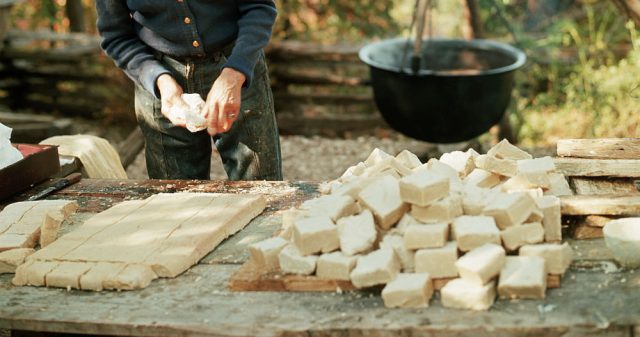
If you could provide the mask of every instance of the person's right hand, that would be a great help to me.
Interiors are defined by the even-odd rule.
[[[185,101],[182,99],[183,89],[170,74],[161,74],[158,78],[156,83],[160,93],[161,105],[161,113],[175,125],[181,127],[186,127],[186,122],[184,118],[184,114],[176,113],[179,111],[184,111],[189,108]]]

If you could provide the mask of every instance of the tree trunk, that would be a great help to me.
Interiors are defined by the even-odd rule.
[[[70,26],[70,32],[85,32],[86,29],[84,17],[84,9],[82,4],[82,0],[66,0],[66,14],[69,20]]]
[[[613,0],[617,7],[630,19],[636,24],[636,28],[640,28],[640,0]]]
[[[480,17],[479,8],[477,0],[461,0],[463,3],[463,9],[465,21],[462,31],[463,37],[466,39],[479,39],[483,37],[483,31],[481,22]]]

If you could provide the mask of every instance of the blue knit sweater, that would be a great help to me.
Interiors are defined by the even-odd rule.
[[[250,85],[254,68],[260,51],[268,43],[277,12],[273,0],[96,0],[97,15],[97,27],[102,39],[102,48],[131,79],[158,97],[156,81],[160,75],[169,72],[154,56],[154,50],[173,57],[202,57],[220,50],[231,42],[236,42],[225,66],[242,72],[246,78],[245,86]]]

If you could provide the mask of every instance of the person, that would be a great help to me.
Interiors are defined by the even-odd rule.
[[[269,41],[277,12],[273,0],[248,0],[226,1],[191,0],[96,0],[97,28],[102,38],[100,47],[135,82],[135,111],[137,120],[145,139],[145,155],[149,177],[155,179],[209,179],[213,141],[221,157],[225,170],[230,180],[282,180],[280,145],[267,69],[263,49]],[[185,129],[185,121],[171,112],[186,107],[186,103],[180,96],[184,93],[198,93],[206,101],[201,113],[207,120],[207,129],[193,133]]]

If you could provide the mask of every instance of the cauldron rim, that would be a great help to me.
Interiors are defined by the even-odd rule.
[[[366,64],[372,67],[396,73],[402,73],[407,75],[420,76],[463,77],[490,75],[505,73],[519,69],[526,63],[527,57],[525,53],[519,49],[510,45],[496,41],[483,39],[473,39],[469,40],[461,39],[439,38],[424,39],[423,46],[427,45],[429,41],[440,42],[448,42],[461,45],[466,45],[478,49],[503,52],[515,58],[514,62],[506,66],[480,70],[477,73],[471,74],[425,69],[420,69],[418,73],[403,72],[400,68],[374,61],[371,57],[378,49],[388,46],[393,47],[407,42],[407,38],[399,37],[398,38],[386,39],[374,42],[366,45],[360,49],[358,54],[360,59]]]

